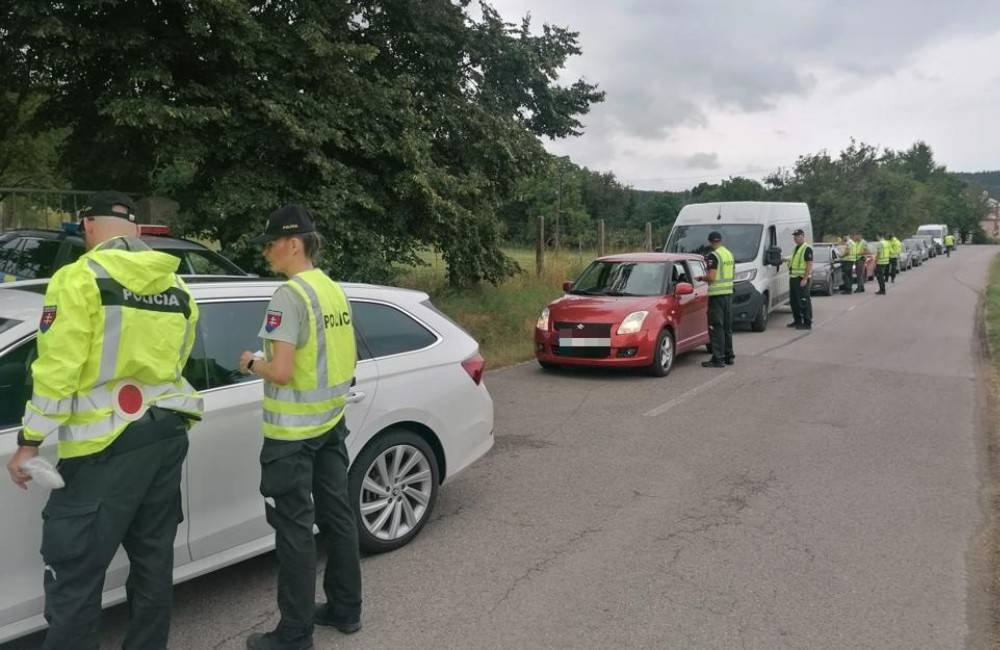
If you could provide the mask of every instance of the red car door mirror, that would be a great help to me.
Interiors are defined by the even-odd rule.
[[[677,296],[690,295],[694,293],[694,288],[692,284],[684,282],[680,282],[675,285],[674,290],[674,295]]]
[[[573,281],[564,281],[563,285],[562,286],[564,292],[570,292],[573,286]]]

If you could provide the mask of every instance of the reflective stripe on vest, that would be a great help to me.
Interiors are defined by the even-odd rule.
[[[804,243],[797,247],[790,261],[790,277],[799,278],[805,276],[806,266],[805,254],[807,250],[811,250],[811,245]]]
[[[330,377],[329,344],[337,341],[336,334],[328,334],[321,301],[315,286],[298,274],[288,282],[306,302],[313,326],[310,338],[305,345],[296,350],[296,366],[292,381],[301,381],[310,387],[281,386],[264,381],[263,432],[266,437],[289,440],[306,439],[321,435],[334,426],[343,417],[348,393],[352,384],[356,354],[353,330],[349,318],[333,328],[347,327],[351,345],[340,342],[346,349],[333,350],[332,354],[349,355],[349,362],[334,367],[342,376]],[[343,306],[333,305],[336,309],[350,310],[346,298],[341,289],[324,275],[320,275],[324,280],[332,283],[337,301],[343,302]],[[314,366],[306,367],[299,365],[304,357],[307,363],[315,352]],[[310,375],[306,377],[297,376],[303,373]],[[340,362],[340,358],[335,356],[334,360]],[[338,381],[333,386],[330,381]]]
[[[59,457],[64,458],[88,455],[102,450],[135,419],[153,406],[175,411],[197,419],[203,412],[203,400],[177,370],[174,382],[152,385],[116,375],[121,349],[123,326],[123,311],[127,303],[132,308],[176,312],[188,320],[180,353],[196,331],[190,317],[189,296],[176,281],[163,302],[170,305],[159,306],[146,296],[132,294],[119,283],[96,260],[87,260],[88,266],[95,276],[102,303],[104,326],[98,375],[96,385],[86,391],[58,400],[34,394],[26,410],[23,425],[25,429],[45,435],[59,431]],[[129,419],[115,411],[115,388],[124,382],[135,386],[142,392],[142,401],[138,411]],[[41,409],[50,415],[73,416],[74,422],[60,424],[35,409]],[[177,298],[176,307],[170,297]]]
[[[724,246],[720,246],[709,254],[716,256],[717,262],[715,281],[711,282],[709,288],[709,296],[716,296],[731,295],[733,292],[735,269],[735,262],[731,253]]]

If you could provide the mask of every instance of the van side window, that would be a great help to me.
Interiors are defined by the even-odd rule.
[[[778,245],[777,240],[776,227],[772,225],[768,229],[768,248],[774,247]]]

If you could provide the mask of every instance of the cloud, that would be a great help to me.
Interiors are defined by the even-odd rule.
[[[712,152],[710,153],[700,152],[684,158],[684,166],[691,169],[701,169],[714,170],[719,168],[720,166],[718,153]]]
[[[686,152],[718,151],[727,164],[709,170],[738,174],[743,168],[793,164],[796,155],[810,152],[814,142],[833,149],[845,145],[848,137],[862,133],[860,128],[888,117],[877,105],[848,102],[886,84],[912,89],[914,84],[932,85],[976,66],[983,87],[993,73],[989,53],[947,70],[922,57],[939,46],[981,40],[1000,30],[1000,17],[995,0],[955,0],[950,3],[914,3],[910,0],[882,0],[876,3],[834,0],[767,0],[753,4],[740,0],[623,0],[616,2],[589,0],[491,0],[502,16],[514,22],[530,12],[536,32],[544,22],[577,30],[583,54],[570,60],[561,78],[564,83],[583,77],[607,91],[607,99],[584,117],[585,136],[550,144],[550,148],[592,168],[610,170],[637,178],[690,176]],[[815,115],[789,114],[789,107],[823,112],[823,123]],[[741,158],[728,153],[734,147],[747,150],[756,158]],[[912,139],[922,137],[921,127],[912,125]],[[976,87],[972,87],[959,100],[971,101]],[[842,108],[839,113],[822,110],[834,103]],[[906,125],[909,115],[899,115],[896,121]],[[742,132],[728,130],[738,123]],[[756,138],[754,147],[744,141]],[[772,145],[783,142],[780,152]],[[660,164],[655,174],[647,170]]]

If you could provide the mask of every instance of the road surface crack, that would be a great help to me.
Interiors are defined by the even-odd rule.
[[[601,532],[602,529],[589,527],[578,532],[544,557],[536,562],[521,575],[517,577],[503,595],[492,608],[490,612],[495,612],[517,589],[523,583],[530,580],[536,575],[544,573],[554,562],[567,553],[572,551],[577,544],[589,536]]]

